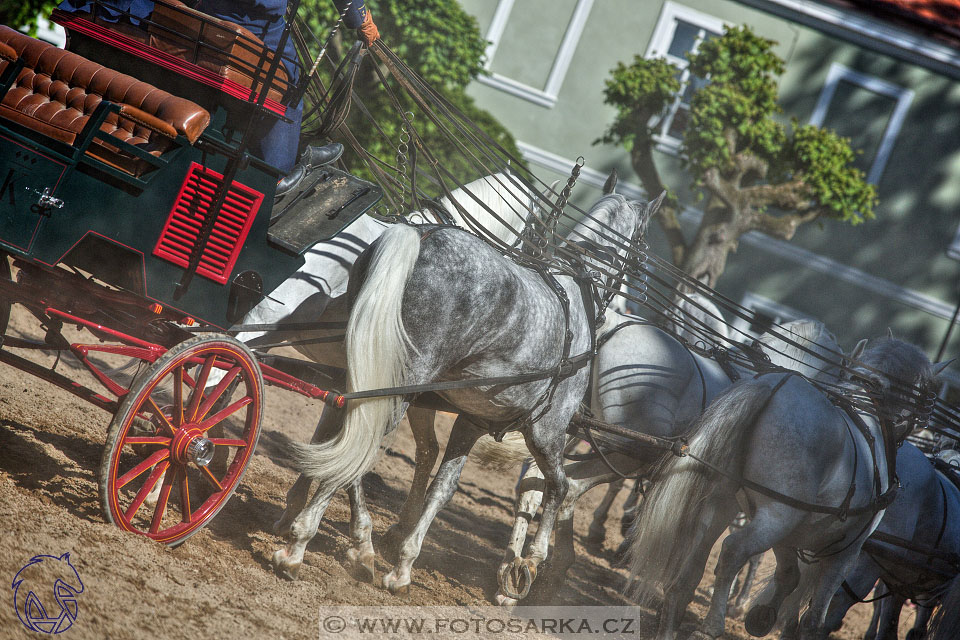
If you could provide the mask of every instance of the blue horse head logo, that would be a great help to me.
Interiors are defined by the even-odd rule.
[[[58,634],[70,628],[77,617],[78,611],[77,597],[83,592],[84,586],[77,571],[70,561],[69,552],[60,556],[42,555],[35,556],[17,572],[12,584],[16,613],[23,625],[32,631],[50,634]]]

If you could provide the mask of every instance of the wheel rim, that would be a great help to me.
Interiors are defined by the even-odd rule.
[[[259,436],[260,392],[255,361],[227,343],[198,345],[180,354],[151,374],[126,402],[133,403],[119,427],[118,438],[109,458],[107,505],[110,518],[121,528],[169,544],[182,540],[204,525],[226,502],[241,479]],[[137,423],[150,425],[144,435],[131,428]],[[158,485],[161,489],[155,503],[147,500]],[[213,372],[221,372],[222,379],[214,384]],[[223,464],[209,464],[218,455]]]

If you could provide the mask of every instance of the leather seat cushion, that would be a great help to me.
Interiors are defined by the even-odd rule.
[[[136,119],[111,113],[100,129],[155,155],[160,155],[174,145],[173,141],[161,133],[165,122],[193,144],[209,123],[209,113],[191,101],[174,96],[151,85],[54,46],[29,37],[0,24],[0,46],[9,47],[26,65],[0,104],[0,115],[68,144],[74,143],[94,111],[103,99],[138,109],[148,116]],[[122,154],[117,148],[102,140],[96,140],[89,153],[136,175],[144,169],[143,162]],[[0,55],[0,72],[13,62],[9,57]],[[149,121],[149,115],[161,121],[155,124]]]

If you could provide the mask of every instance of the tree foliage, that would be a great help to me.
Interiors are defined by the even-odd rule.
[[[472,122],[515,157],[520,157],[513,137],[492,115],[477,106],[472,98],[466,94],[465,88],[483,69],[483,58],[486,46],[474,17],[464,11],[456,0],[366,0],[365,4],[372,12],[384,42],[409,66]],[[367,151],[393,163],[401,139],[403,120],[381,83],[373,57],[367,54],[355,83],[354,91],[378,125],[373,127],[357,108],[353,108],[348,126]],[[401,91],[394,96],[416,116],[412,122],[426,145],[442,165],[464,182],[479,177],[480,173],[467,155],[450,144],[444,132],[422,115]],[[325,41],[337,18],[337,13],[330,0],[304,0],[300,12],[320,39]],[[353,34],[341,29],[331,42],[332,57],[341,58],[353,42]],[[386,67],[380,66],[380,74],[389,77]]]
[[[662,208],[659,219],[671,245],[675,263],[689,273],[713,285],[723,271],[729,251],[734,251],[742,234],[755,229],[789,241],[799,225],[824,217],[856,225],[873,217],[877,201],[875,190],[853,164],[856,156],[848,140],[825,128],[785,121],[778,100],[777,80],[784,71],[784,62],[773,51],[775,43],[744,27],[727,27],[721,37],[703,41],[695,54],[688,55],[690,77],[704,79],[689,99],[690,113],[680,151],[694,191],[706,198],[704,218],[690,241],[680,229],[675,196]],[[606,83],[605,102],[617,108],[615,119],[599,142],[621,144],[630,151],[632,164],[647,191],[655,194],[664,188],[654,157],[659,120],[680,90],[680,71],[662,59],[647,59],[637,56],[630,65],[617,64]]]
[[[15,28],[21,28],[26,27],[27,32],[32,35],[36,35],[38,16],[48,17],[58,4],[60,0],[0,0],[0,23]]]

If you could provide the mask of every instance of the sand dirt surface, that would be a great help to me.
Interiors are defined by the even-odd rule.
[[[477,606],[490,604],[496,591],[495,574],[510,530],[515,472],[490,472],[468,461],[456,496],[433,524],[413,573],[413,584],[408,598],[401,599],[376,586],[355,580],[345,559],[349,513],[347,498],[341,493],[333,501],[315,539],[309,544],[298,582],[283,581],[272,572],[269,559],[283,541],[269,531],[283,509],[286,492],[297,476],[284,462],[284,438],[308,441],[321,409],[320,404],[278,389],[267,390],[263,437],[238,492],[208,527],[174,550],[108,525],[99,507],[96,478],[110,415],[69,394],[12,368],[0,364],[0,583],[0,638],[35,638],[41,635],[26,630],[16,617],[11,582],[21,567],[37,554],[60,556],[67,551],[83,582],[76,623],[60,638],[318,638],[319,607],[338,604],[420,607],[431,605]],[[620,499],[607,524],[608,540],[600,555],[589,554],[581,543],[603,490],[596,489],[584,499],[576,519],[578,559],[556,603],[564,605],[630,605],[622,593],[627,573],[614,566],[613,550],[619,543]],[[394,521],[413,473],[414,442],[405,424],[366,482],[369,506],[375,522],[374,545]],[[854,609],[838,638],[861,638],[871,611],[867,604]],[[691,630],[706,609],[711,567],[686,615],[685,630]],[[10,328],[15,333],[33,333],[31,317],[16,306]],[[70,357],[64,357],[57,369],[91,385],[90,377]],[[652,637],[655,623],[653,612],[640,610],[639,638]],[[730,621],[726,638],[748,638],[740,622]],[[444,414],[439,421],[442,443],[452,421]],[[378,577],[390,568],[378,553]],[[37,353],[37,359],[52,366],[54,357]],[[903,629],[912,621],[912,614],[904,616]]]

